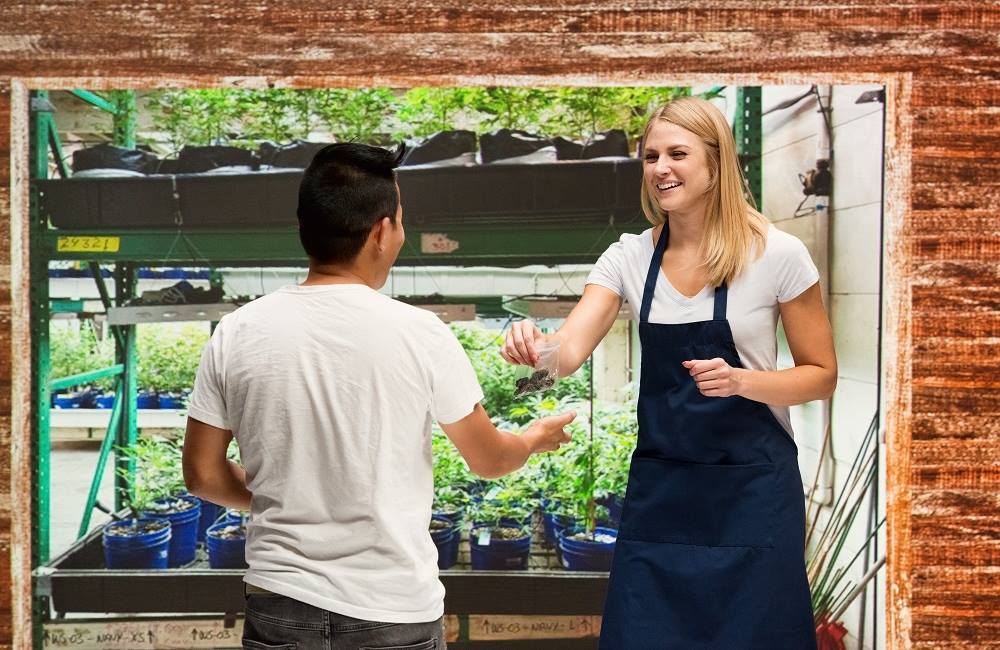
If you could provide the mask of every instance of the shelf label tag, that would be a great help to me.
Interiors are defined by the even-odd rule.
[[[118,252],[120,249],[120,237],[114,236],[59,236],[57,240],[57,252],[81,252],[86,253],[91,252],[95,253],[100,252]]]

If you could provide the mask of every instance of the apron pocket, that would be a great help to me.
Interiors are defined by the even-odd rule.
[[[700,464],[645,457],[633,457],[626,499],[619,535],[619,539],[710,546],[773,547],[772,533],[777,500],[774,465],[770,463],[746,465],[722,465]]]

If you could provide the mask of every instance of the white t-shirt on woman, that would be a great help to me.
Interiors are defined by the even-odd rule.
[[[770,225],[763,255],[752,261],[732,283],[728,290],[727,315],[740,359],[746,368],[757,370],[775,370],[777,366],[777,346],[776,331],[779,315],[778,304],[792,300],[819,280],[819,273],[804,244],[797,238]],[[586,282],[606,287],[621,296],[631,305],[635,318],[639,316],[646,276],[654,249],[652,228],[638,234],[624,234],[604,252],[589,275]],[[649,316],[650,323],[675,324],[712,320],[715,290],[707,286],[693,297],[686,297],[673,287],[661,271],[658,277]],[[769,406],[779,422],[792,434],[788,406]]]

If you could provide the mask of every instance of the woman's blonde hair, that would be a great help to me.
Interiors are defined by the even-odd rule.
[[[694,133],[704,143],[707,153],[710,181],[701,249],[703,264],[708,268],[708,284],[718,286],[724,282],[728,284],[746,268],[753,250],[758,258],[765,248],[769,221],[756,209],[755,202],[740,168],[733,136],[725,117],[713,104],[700,98],[684,97],[670,102],[656,109],[647,123],[643,136],[643,143],[653,123],[666,121]],[[644,179],[641,188],[641,205],[647,220],[656,226],[664,223],[667,217],[651,194]]]

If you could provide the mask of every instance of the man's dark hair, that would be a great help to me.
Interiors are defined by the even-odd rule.
[[[322,148],[305,171],[299,190],[297,211],[300,240],[307,254],[318,262],[329,264],[340,264],[350,262],[359,254],[374,224],[386,216],[394,221],[399,202],[395,172],[406,150],[403,144],[394,151],[358,143],[335,143]]]

